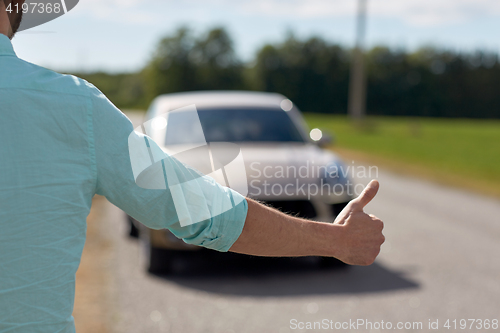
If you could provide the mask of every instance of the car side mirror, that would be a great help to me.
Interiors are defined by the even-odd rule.
[[[310,131],[310,137],[312,141],[316,143],[319,147],[325,147],[334,143],[334,141],[333,136],[328,133],[326,133],[321,130],[317,128],[315,128]]]

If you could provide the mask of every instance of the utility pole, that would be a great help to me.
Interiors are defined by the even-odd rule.
[[[350,76],[348,111],[349,116],[356,121],[361,121],[364,117],[366,113],[366,79],[364,65],[364,44],[366,25],[366,20],[367,0],[358,0],[358,8],[356,34],[356,42],[352,57]]]

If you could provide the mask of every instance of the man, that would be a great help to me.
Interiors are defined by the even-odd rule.
[[[86,221],[94,194],[100,194],[150,228],[167,228],[186,242],[217,250],[264,256],[333,256],[349,264],[368,265],[374,261],[384,240],[382,233],[383,223],[375,217],[364,213],[363,208],[375,195],[378,189],[378,181],[372,181],[360,196],[349,203],[332,224],[309,221],[289,216],[251,200],[241,198],[238,193],[218,185],[206,176],[199,186],[203,193],[213,193],[213,198],[199,198],[198,204],[211,211],[217,208],[217,197],[238,197],[240,204],[225,213],[203,221],[182,227],[178,222],[170,190],[143,190],[134,181],[128,150],[128,138],[133,129],[129,120],[118,110],[93,85],[72,76],[61,75],[18,59],[10,42],[21,22],[21,13],[6,13],[6,5],[22,4],[22,0],[2,0],[0,4],[0,304],[0,332],[74,332],[73,311],[75,275],[85,241]],[[185,197],[175,200],[191,200],[190,193],[185,193]],[[179,173],[183,172],[181,164],[174,163]]]

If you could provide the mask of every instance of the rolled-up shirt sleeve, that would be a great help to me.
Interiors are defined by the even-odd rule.
[[[201,246],[220,251],[227,251],[241,234],[248,210],[247,202],[239,193],[221,185],[211,178],[203,175],[193,177],[197,172],[161,151],[154,141],[147,137],[133,131],[133,127],[129,119],[119,110],[96,88],[89,84],[89,107],[91,111],[88,119],[90,132],[89,142],[93,169],[96,179],[96,193],[105,196],[109,201],[151,229],[168,229],[176,236],[182,239],[187,243]],[[181,191],[173,191],[168,185],[154,189],[139,186],[133,172],[129,149],[129,140],[146,140],[156,151],[164,154],[159,171],[167,169],[166,183],[171,175],[178,181],[187,178],[194,180],[183,186]],[[183,219],[186,214],[193,216],[203,216],[202,220],[194,220],[187,224]],[[229,210],[221,208],[228,200],[234,204]],[[176,205],[189,208],[187,212],[176,209]],[[199,215],[198,211],[207,213]]]

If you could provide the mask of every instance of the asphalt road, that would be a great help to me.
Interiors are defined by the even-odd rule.
[[[127,238],[123,212],[107,203],[105,214],[107,223],[103,231],[110,235],[112,263],[111,267],[114,295],[114,330],[121,333],[158,332],[195,333],[253,332],[251,333],[329,331],[325,329],[310,330],[294,328],[294,323],[320,322],[325,319],[346,326],[345,322],[361,320],[370,321],[372,325],[330,331],[378,332],[390,322],[395,329],[399,322],[414,327],[405,331],[476,332],[480,321],[474,322],[471,330],[469,319],[500,319],[500,201],[423,181],[381,171],[378,178],[381,184],[377,197],[364,210],[384,219],[386,240],[379,257],[372,266],[343,269],[320,270],[313,258],[286,259],[271,259],[218,255],[178,260],[178,273],[171,276],[150,276],[142,269],[141,250],[137,241]],[[438,319],[439,330],[429,330],[429,320],[434,323]],[[467,329],[460,330],[460,319],[467,319]],[[443,326],[449,318],[451,327],[447,330]],[[454,318],[458,328],[454,329]]]
[[[362,319],[373,322],[422,322],[423,328],[407,331],[428,331],[428,321],[438,319],[440,327],[449,319],[500,319],[500,203],[496,200],[382,172],[379,178],[381,185],[380,192],[366,210],[385,220],[385,233],[387,240],[376,263],[367,267],[352,267],[340,270],[319,270],[314,259],[268,259],[217,255],[193,260],[179,259],[177,276],[155,276],[146,274],[142,268],[140,245],[134,240],[126,238],[125,223],[122,212],[111,204],[107,205],[106,230],[112,237],[112,267],[115,295],[115,332],[186,332],[298,332],[307,330],[291,329],[290,321],[311,322],[327,319],[337,323]],[[357,331],[371,331],[364,326]]]

